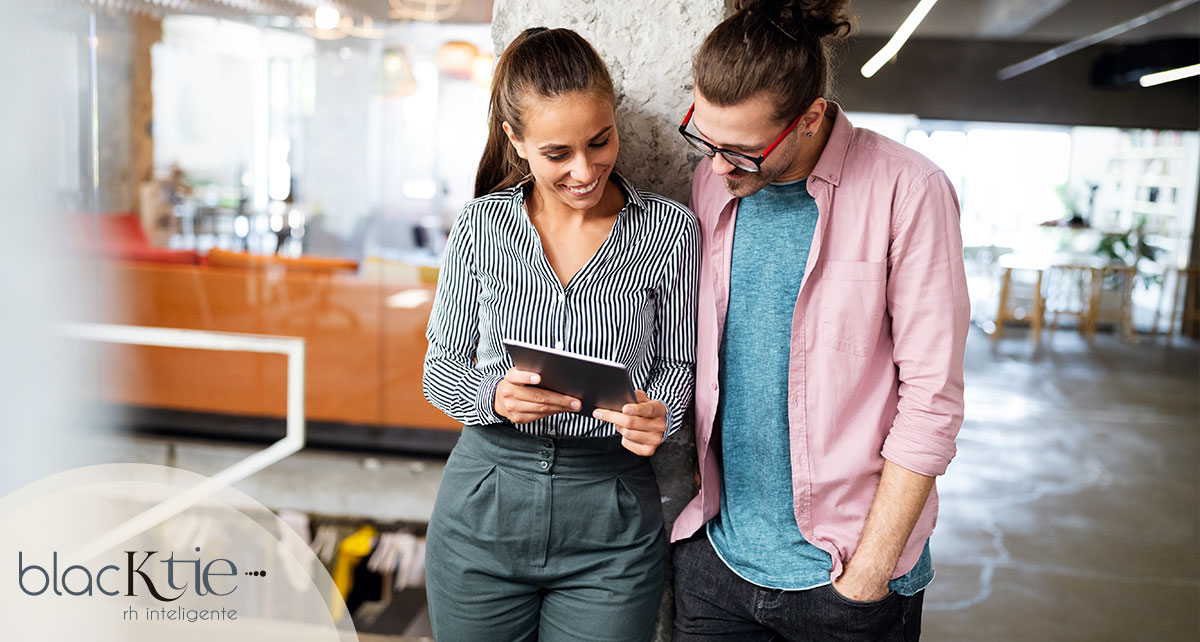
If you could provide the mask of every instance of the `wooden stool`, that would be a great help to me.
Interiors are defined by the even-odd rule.
[[[1044,300],[1042,294],[1043,274],[1048,266],[1046,262],[1037,259],[1006,254],[1000,257],[997,262],[1001,269],[1001,282],[994,330],[991,337],[994,345],[1002,337],[1005,322],[1013,321],[1029,321],[1032,338],[1035,350],[1039,349],[1041,344],[1041,334],[1044,318]],[[1034,272],[1033,288],[1031,296],[1033,310],[1031,314],[1018,314],[1019,308],[1011,304],[1014,271]]]
[[[1051,315],[1050,328],[1051,332],[1056,331],[1060,316],[1073,317],[1077,320],[1077,331],[1090,344],[1094,341],[1095,323],[1094,314],[1096,301],[1095,284],[1096,271],[1091,265],[1071,264],[1056,264],[1047,269],[1046,284],[1046,312]]]
[[[1094,276],[1092,313],[1090,322],[1093,332],[1098,323],[1109,321],[1113,322],[1122,339],[1128,342],[1136,342],[1133,325],[1132,312],[1132,293],[1137,275],[1136,266],[1110,265],[1096,269]]]
[[[1172,273],[1176,276],[1170,302],[1170,310],[1167,330],[1166,334],[1168,346],[1172,344],[1175,331],[1176,319],[1181,316],[1180,323],[1181,330],[1200,317],[1200,299],[1196,295],[1196,283],[1200,278],[1200,267],[1172,268],[1165,272],[1158,305],[1155,312],[1152,330],[1152,335],[1157,335],[1159,318],[1162,310],[1162,304],[1168,290],[1168,282],[1167,275]],[[1180,298],[1180,291],[1182,287],[1185,291],[1182,302]]]

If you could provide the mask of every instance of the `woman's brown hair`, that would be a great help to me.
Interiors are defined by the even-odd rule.
[[[848,37],[855,30],[856,18],[849,8],[850,0],[736,0],[734,14],[718,25],[705,39],[693,61],[693,71],[697,89],[706,100],[723,107],[739,104],[764,91],[769,92],[775,101],[777,121],[788,121],[803,113],[817,97],[829,95],[832,90],[832,42]]]
[[[523,139],[525,122],[524,117],[530,99],[549,99],[572,93],[589,93],[615,104],[613,84],[606,66],[593,47],[577,33],[568,29],[548,29],[540,27],[525,30],[513,40],[500,56],[492,81],[489,114],[488,139],[476,174],[475,197],[516,186],[529,172],[528,163],[517,154],[502,127],[506,121],[519,141]]]

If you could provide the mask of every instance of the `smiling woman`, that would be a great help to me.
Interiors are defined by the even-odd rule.
[[[600,247],[609,235],[624,201],[621,191],[610,177],[620,148],[610,100],[583,93],[573,93],[543,101],[535,107],[523,141],[517,139],[510,124],[504,123],[505,132],[520,158],[528,162],[533,187],[527,206],[529,217],[538,232],[551,267],[564,287]]]
[[[638,189],[613,171],[620,148],[611,77],[592,46],[571,30],[526,29],[501,55],[493,86],[488,143],[477,174],[476,199],[467,204],[450,234],[427,332],[424,389],[429,401],[465,427],[448,463],[428,530],[427,587],[431,620],[437,640],[528,639],[532,631],[542,640],[594,639],[648,641],[660,601],[666,550],[659,488],[647,457],[680,426],[692,396],[699,230],[695,215],[675,202]],[[540,373],[517,370],[502,343],[510,339],[623,363],[636,390],[636,402],[581,415],[581,400],[539,388]]]
[[[531,28],[521,33],[501,56],[494,74],[489,108],[490,113],[488,142],[480,162],[476,180],[476,197],[514,186],[530,173],[529,161],[514,142],[524,140],[526,123],[547,120],[536,112],[546,106],[546,99],[587,97],[607,105],[610,127],[615,97],[612,81],[603,62],[588,43],[572,31],[563,29]],[[543,141],[543,145],[564,148],[564,141]]]

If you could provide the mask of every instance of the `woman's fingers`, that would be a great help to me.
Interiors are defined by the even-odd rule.
[[[622,414],[645,418],[652,418],[665,417],[666,413],[665,406],[661,402],[655,401],[647,401],[647,402],[632,404],[626,404],[622,409]]]
[[[593,414],[595,418],[613,424],[622,436],[622,445],[635,454],[646,456],[653,454],[662,441],[666,428],[666,407],[661,402],[649,400],[644,391],[638,390],[637,395],[638,403],[626,404],[620,412],[598,408]]]
[[[663,434],[665,433],[665,423],[645,423],[635,422],[633,425],[621,428],[622,434],[628,438],[641,443],[658,443],[662,441]]]
[[[504,379],[509,382],[516,385],[537,385],[540,381],[540,377],[537,373],[520,370],[516,368],[510,368],[506,373]]]
[[[629,427],[635,417],[611,410],[601,409],[593,410],[593,418],[610,423],[620,429],[625,429]]]
[[[623,437],[621,443],[623,447],[637,455],[647,457],[653,455],[657,448],[658,444],[646,444],[633,441],[626,437]]]
[[[578,399],[536,387],[541,378],[535,373],[514,369],[507,371],[504,378],[497,387],[495,405],[497,413],[518,424],[528,423],[551,415],[579,410],[581,405]]]
[[[513,385],[504,387],[503,394],[510,400],[516,400],[534,403],[538,403],[557,408],[556,412],[561,412],[577,410],[581,407],[578,399],[536,387],[536,384],[540,382],[540,377],[537,373],[511,368],[505,374],[504,381]]]
[[[662,428],[658,429],[646,430],[627,428],[618,428],[622,438],[622,446],[634,453],[641,456],[651,456],[661,444],[664,431]]]
[[[661,424],[665,427],[666,407],[661,401],[646,400],[639,403],[627,404],[618,412],[610,410],[598,409],[593,413],[594,418],[611,423],[620,427],[638,430],[653,430],[654,426]],[[638,397],[645,400],[645,395],[642,391],[638,391]]]
[[[581,406],[578,399],[532,386],[524,386],[516,389],[513,394],[513,400],[517,401],[544,406],[551,409],[556,409],[556,412],[577,411]]]
[[[519,399],[515,399],[510,402],[509,407],[514,411],[529,414],[538,414],[545,416],[571,411],[570,405],[565,407],[557,404],[551,404]]]

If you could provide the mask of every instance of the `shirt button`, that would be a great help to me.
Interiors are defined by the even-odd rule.
[[[558,301],[561,302],[565,301],[565,293],[560,292],[558,295]]]
[[[564,346],[564,342],[560,339],[555,342],[555,348],[562,350]]]
[[[714,390],[714,391],[718,390],[719,386],[717,382],[713,382],[712,385],[712,390]]]
[[[543,458],[543,459],[547,459],[550,457],[550,453],[548,451],[544,450],[539,453],[539,456]]]
[[[549,465],[548,461],[543,460],[538,463],[540,469],[544,470],[548,469]]]

